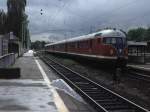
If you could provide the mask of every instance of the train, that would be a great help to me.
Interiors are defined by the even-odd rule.
[[[122,30],[116,29],[106,29],[90,34],[81,36],[68,39],[48,44],[45,45],[45,48],[46,52],[57,53],[65,54],[70,55],[81,57],[85,57],[85,58],[97,60],[95,61],[103,64],[101,65],[109,65],[115,67],[121,67],[121,68],[126,66],[128,57],[128,51],[126,34]]]

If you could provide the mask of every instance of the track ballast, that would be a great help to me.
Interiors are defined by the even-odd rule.
[[[41,58],[45,63],[59,74],[71,87],[75,89],[75,91],[79,93],[84,99],[85,100],[95,109],[99,112],[149,112],[149,111],[143,108],[128,100],[119,95],[104,87],[83,76],[78,73],[77,73],[66,67],[58,63],[53,60],[52,60],[48,57],[41,57]]]

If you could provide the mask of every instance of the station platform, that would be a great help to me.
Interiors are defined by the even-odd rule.
[[[20,67],[21,69],[21,78],[19,79],[0,80],[0,112],[10,112],[8,111],[15,112],[95,112],[81,97],[79,101],[79,98],[73,97],[73,95],[67,94],[70,92],[66,92],[66,91],[55,86],[53,85],[57,85],[56,82],[60,82],[57,80],[62,80],[51,70],[37,57],[34,57],[32,51],[30,51],[26,53],[25,52],[24,56],[17,59],[15,65],[12,67]]]
[[[147,64],[129,64],[126,66],[131,67],[143,70],[150,71],[150,63],[145,63]]]

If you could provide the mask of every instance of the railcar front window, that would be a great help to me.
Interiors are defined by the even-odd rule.
[[[122,38],[118,38],[117,41],[118,44],[123,44]]]
[[[111,38],[104,38],[104,41],[102,41],[106,44],[111,44]]]
[[[116,44],[116,38],[111,38],[111,42],[112,44]]]
[[[106,37],[108,38],[103,38],[103,43],[106,44],[113,44],[111,45],[118,44],[123,44],[123,42],[122,38],[116,37]]]
[[[127,43],[127,39],[125,38],[121,39],[123,40],[123,43],[126,47]]]

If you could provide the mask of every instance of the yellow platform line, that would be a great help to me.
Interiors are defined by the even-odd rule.
[[[69,112],[68,108],[66,106],[58,93],[55,89],[55,87],[54,89],[51,85],[51,82],[48,77],[47,75],[41,66],[38,60],[36,58],[35,61],[43,77],[43,78],[47,85],[51,90],[53,94],[54,101],[59,112]]]

